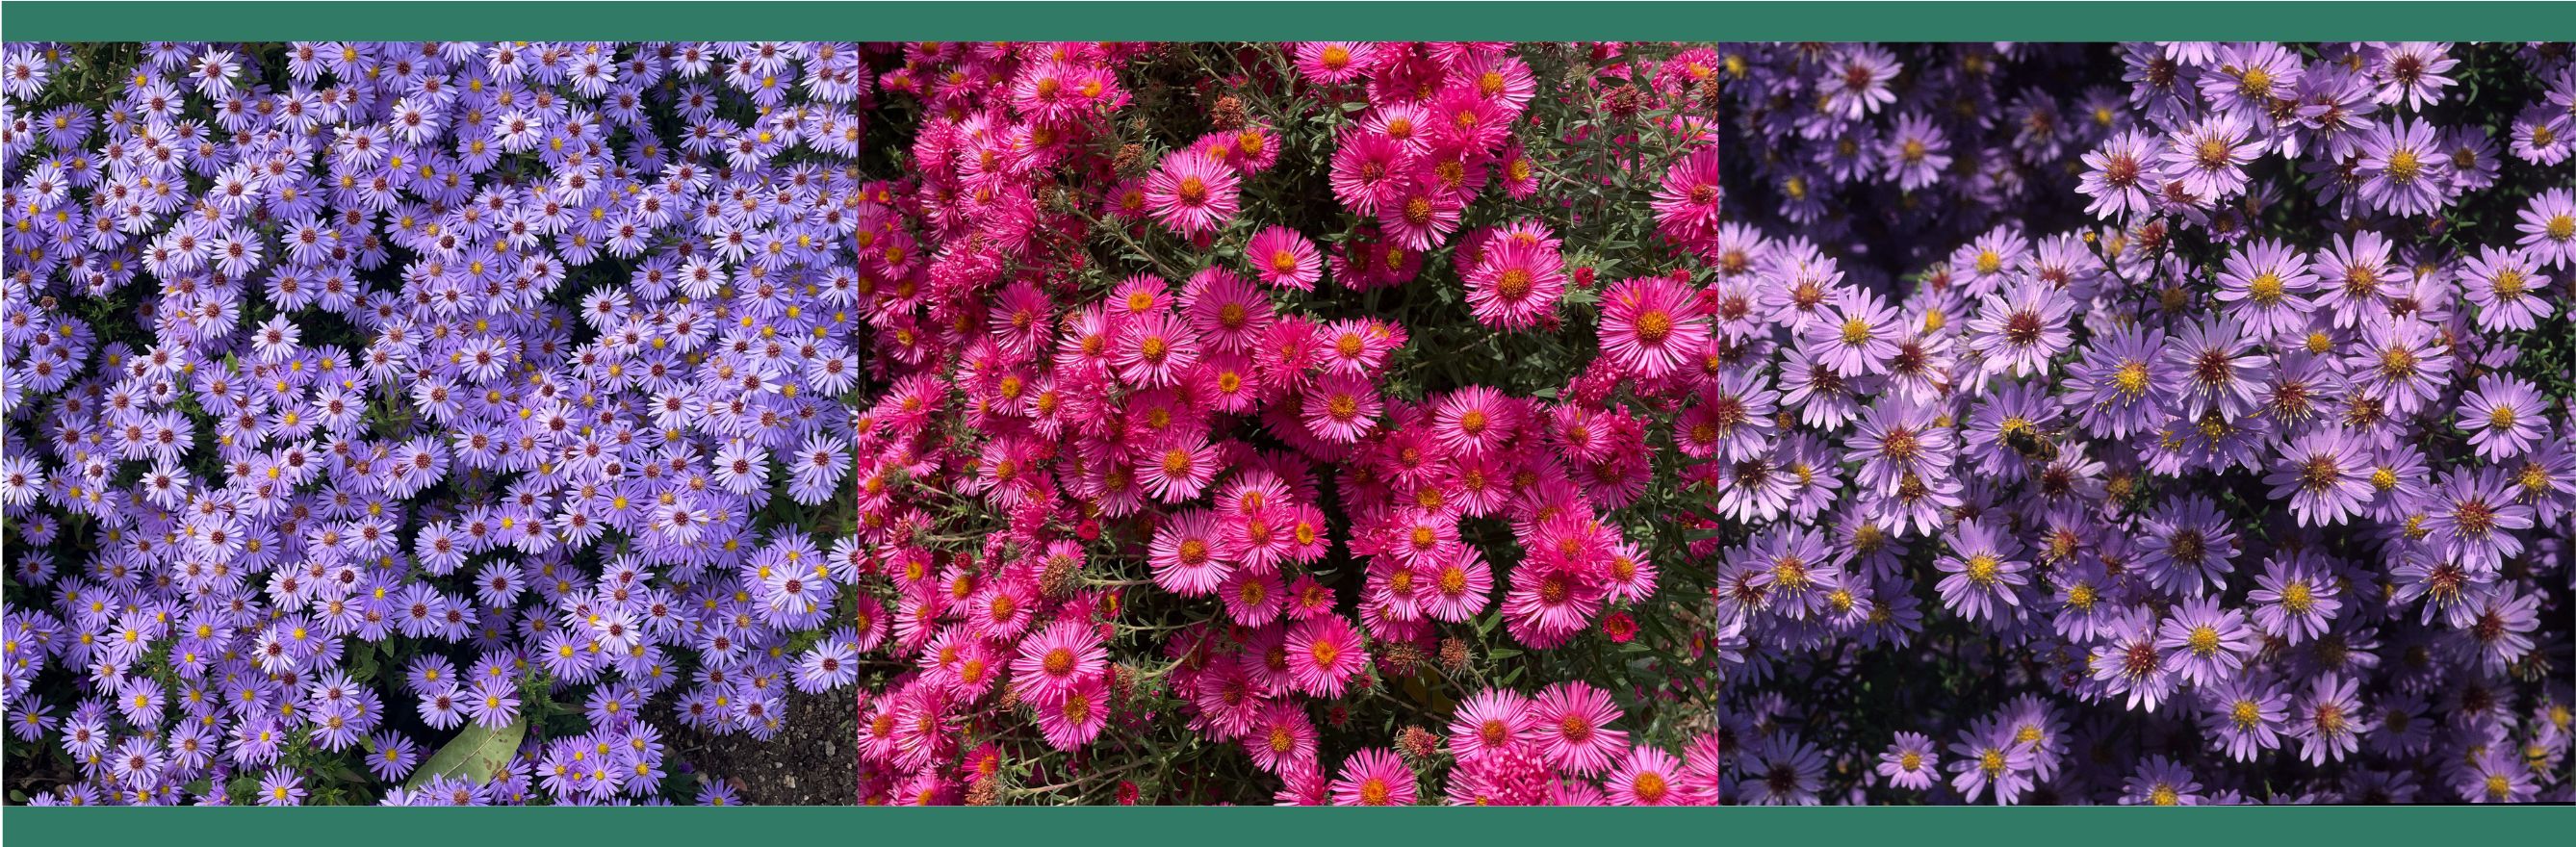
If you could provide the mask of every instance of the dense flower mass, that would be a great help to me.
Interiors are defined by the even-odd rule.
[[[878,89],[915,105],[903,273],[872,282],[860,299],[887,386],[857,418],[858,521],[866,575],[860,644],[899,663],[866,679],[860,741],[866,802],[1207,802],[1671,805],[1714,802],[1718,772],[1709,455],[1736,427],[1769,427],[1722,379],[1710,292],[1694,269],[1716,207],[1711,51],[1670,46],[1342,43],[1284,45],[910,44]]]
[[[35,803],[737,803],[734,785],[695,774],[684,739],[780,732],[790,692],[858,692],[860,801],[1704,804],[1718,799],[1714,464],[1766,450],[1780,394],[1728,372],[1705,256],[1718,237],[1717,55],[1704,46],[1378,43],[1200,44],[513,43],[9,45],[0,79],[7,115],[6,485],[9,763],[44,774]]]
[[[863,635],[847,623],[865,550],[846,536],[863,290],[911,271],[898,251],[857,246],[897,229],[891,184],[861,175],[876,76],[851,44],[12,44],[6,48],[6,449],[0,495],[7,521],[6,687],[12,773],[42,775],[35,803],[593,803],[734,800],[673,752],[685,734],[777,733],[789,692],[851,691]]]
[[[1725,543],[1719,577],[1727,801],[1749,803],[2101,803],[2514,802],[2574,800],[2571,514],[2576,514],[2576,328],[2566,290],[2576,279],[2576,173],[2564,165],[2576,120],[2576,55],[2567,44],[2170,44],[2102,45],[1726,45],[1716,59],[1724,118],[1723,221],[1708,231],[1721,399],[1741,395],[1766,424],[1716,457]],[[1776,428],[1766,398],[1772,385],[1785,393]],[[1678,226],[1700,218],[1659,207]]]

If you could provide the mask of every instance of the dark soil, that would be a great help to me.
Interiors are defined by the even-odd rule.
[[[822,694],[788,693],[785,729],[765,743],[743,732],[719,737],[684,731],[678,753],[699,773],[734,785],[742,801],[756,805],[853,805],[857,795],[857,713],[855,697],[847,688]]]

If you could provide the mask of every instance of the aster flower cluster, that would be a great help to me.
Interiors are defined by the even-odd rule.
[[[2576,799],[2571,778],[2571,512],[2576,510],[2576,332],[2565,291],[2576,270],[2576,172],[2566,168],[2576,77],[2568,44],[2169,44],[2099,45],[1728,45],[1720,62],[1729,140],[1753,152],[1722,162],[1726,219],[1713,233],[1723,387],[1780,385],[1789,416],[1723,459],[1717,487],[1728,530],[1720,578],[1729,802],[2011,803],[2517,802]],[[1784,465],[1799,484],[1771,495]]]
[[[871,675],[862,708],[862,796],[870,802],[1670,803],[1716,799],[1713,517],[1698,476],[1730,425],[1767,426],[1770,412],[1727,405],[1704,287],[1689,270],[1716,207],[1712,112],[1699,84],[1715,67],[1705,47],[1334,42],[1248,45],[913,44],[877,87],[916,105],[910,235],[886,245],[918,260],[861,295],[888,386],[857,419],[858,524],[865,547],[862,649],[892,656],[901,670]]]
[[[853,44],[442,43],[10,44],[0,64],[6,182],[5,394],[6,702],[11,770],[52,781],[34,803],[621,803],[735,799],[672,752],[682,736],[777,733],[788,692],[849,691],[859,634],[843,624],[863,551],[846,534],[862,291],[908,267],[853,243],[895,222],[888,188],[858,168],[875,79]]]

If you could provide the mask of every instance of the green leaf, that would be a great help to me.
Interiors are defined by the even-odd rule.
[[[404,783],[404,788],[418,788],[434,776],[445,775],[477,782],[487,781],[503,770],[514,755],[527,729],[526,718],[522,717],[497,730],[485,728],[478,724],[470,724],[452,740],[433,755]]]

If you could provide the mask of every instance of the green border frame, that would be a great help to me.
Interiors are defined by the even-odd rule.
[[[1487,40],[1688,39],[1754,41],[1840,40],[1969,41],[2244,40],[2295,36],[2299,40],[2576,40],[2576,2],[2550,2],[2355,2],[2351,0],[2219,2],[2208,0],[2077,2],[1776,2],[1563,2],[1462,2],[1318,0],[1139,2],[782,2],[778,0],[631,2],[514,2],[510,0],[431,0],[424,2],[78,2],[74,0],[20,0],[1,34],[9,41],[152,40],[314,40],[645,39],[681,37],[718,40],[821,38],[852,40],[1278,40],[1428,38]]]
[[[148,808],[10,809],[8,821],[33,845],[169,843],[203,847],[260,847],[345,841],[372,847],[447,847],[482,837],[531,844],[724,844],[750,838],[792,838],[846,844],[982,844],[1033,839],[1047,847],[1221,842],[1225,847],[1311,847],[1320,841],[1424,847],[1472,842],[1617,847],[1712,847],[1735,844],[1866,841],[1908,845],[2082,844],[2086,847],[2171,847],[2178,838],[2218,836],[2230,843],[2428,844],[2470,838],[2497,843],[2547,844],[2549,832],[2576,833],[2576,806],[2418,806],[2410,807],[2209,807],[2180,811],[2135,807],[1930,808],[1914,807],[1707,808],[1703,809],[1531,808],[1377,810],[1273,807],[889,809],[858,807],[756,807],[733,810],[625,808],[606,813],[574,808],[376,809],[321,807],[288,811]]]

